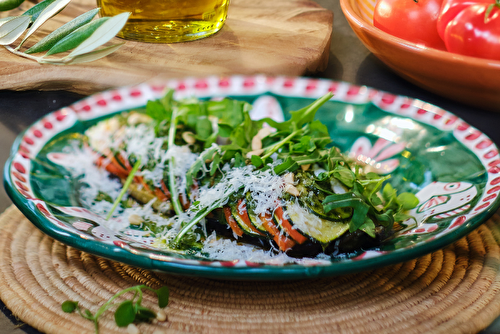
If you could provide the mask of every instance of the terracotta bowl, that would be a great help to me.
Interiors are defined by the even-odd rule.
[[[500,112],[500,61],[489,60],[459,55],[422,46],[390,35],[373,26],[373,11],[375,0],[340,0],[341,8],[350,25],[356,34],[368,49],[383,62],[401,76],[411,82],[427,90],[445,97],[473,106],[482,108],[487,110]]]

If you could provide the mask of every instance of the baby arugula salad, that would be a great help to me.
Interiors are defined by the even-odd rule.
[[[281,123],[270,119],[253,120],[250,116],[251,105],[246,102],[229,99],[203,101],[192,98],[176,101],[171,90],[162,98],[148,102],[145,108],[119,114],[99,122],[85,132],[85,145],[92,155],[92,165],[115,186],[105,186],[102,182],[85,188],[94,188],[87,204],[97,211],[106,214],[109,222],[122,221],[115,228],[132,230],[143,236],[154,238],[153,247],[212,258],[253,257],[259,252],[272,256],[300,257],[335,256],[376,246],[393,234],[397,223],[411,218],[406,212],[418,205],[418,199],[411,193],[398,193],[389,183],[390,176],[370,172],[370,166],[348,158],[335,145],[325,125],[315,119],[315,114],[333,95],[328,94],[299,110],[291,112],[291,118]]]

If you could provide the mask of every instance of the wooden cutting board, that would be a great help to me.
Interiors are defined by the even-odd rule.
[[[100,60],[85,64],[73,65],[42,65],[32,60],[25,59],[15,55],[0,47],[0,89],[23,90],[55,90],[60,89],[85,94],[89,94],[114,87],[135,84],[154,79],[164,79],[194,76],[246,74],[288,75],[292,76],[308,74],[324,70],[328,61],[333,19],[333,13],[310,0],[232,0],[225,26],[216,34],[208,38],[192,42],[169,44],[154,44],[129,41],[116,52]],[[29,47],[64,23],[86,11],[96,7],[95,0],[73,0],[61,13],[44,24],[34,36],[29,39],[25,46]],[[1,17],[17,15],[34,4],[27,1],[20,8],[8,13],[2,13]],[[117,38],[111,42],[121,42]]]

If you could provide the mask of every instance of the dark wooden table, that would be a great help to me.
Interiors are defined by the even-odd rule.
[[[423,100],[443,108],[457,115],[473,126],[479,129],[489,136],[495,143],[500,144],[500,113],[494,113],[463,105],[428,92],[400,78],[389,69],[367,50],[357,38],[344,18],[338,1],[328,0],[315,0],[322,6],[334,11],[334,26],[328,68],[322,73],[315,74],[316,77],[340,80],[360,85],[366,85],[378,89]],[[53,91],[49,92],[31,91],[16,92],[12,91],[0,91],[0,165],[4,165],[9,155],[11,146],[17,135],[46,113],[56,110],[82,98],[80,95],[63,91]],[[0,334],[39,333],[32,328],[17,322],[0,301],[0,308],[3,312],[0,316]],[[6,209],[12,203],[1,186],[0,189],[0,212]],[[500,333],[500,318],[482,333],[486,334]]]

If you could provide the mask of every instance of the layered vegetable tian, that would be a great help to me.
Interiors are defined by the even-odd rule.
[[[82,203],[107,218],[107,225],[116,230],[133,231],[138,236],[154,238],[153,246],[165,250],[215,259],[244,259],[257,261],[275,257],[286,259],[306,257],[328,258],[376,246],[393,234],[397,223],[412,218],[406,213],[419,203],[412,193],[397,193],[387,181],[391,175],[382,176],[370,171],[370,166],[346,158],[334,144],[325,125],[314,119],[316,111],[333,96],[328,94],[302,109],[292,112],[288,121],[278,122],[269,118],[254,121],[250,116],[251,104],[236,100],[202,101],[195,99],[173,100],[173,91],[169,91],[163,98],[148,102],[145,108],[119,114],[99,122],[85,132],[83,145],[78,145],[73,171],[80,178]]]

